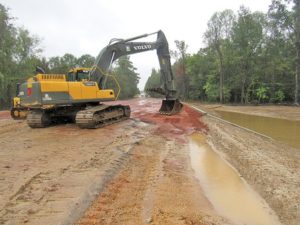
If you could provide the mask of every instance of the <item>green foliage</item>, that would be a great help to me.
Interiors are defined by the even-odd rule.
[[[58,56],[50,58],[48,63],[49,67],[49,73],[54,73],[61,74],[66,73],[72,68],[76,67],[77,63],[77,60],[75,56],[71,54],[67,53],[60,57]]]
[[[297,84],[300,77],[295,75],[300,72],[300,43],[300,38],[300,25],[298,32],[296,24],[300,24],[300,18],[295,15],[300,15],[300,5],[299,1],[290,2],[279,0],[273,0],[268,13],[254,12],[242,6],[237,13],[227,10],[215,13],[208,22],[208,27],[205,33],[204,38],[206,46],[197,53],[186,58],[186,72],[189,79],[189,97],[193,99],[228,102],[238,102],[245,103],[257,101],[266,102],[280,102],[285,101],[292,102],[297,100],[298,92]],[[293,4],[292,8],[287,4]]]
[[[189,98],[195,100],[199,99],[202,100],[206,100],[206,96],[205,91],[203,87],[205,86],[208,75],[207,75],[212,69],[213,65],[212,61],[208,60],[208,55],[204,52],[198,52],[200,53],[194,55],[186,57],[186,70],[189,77]]]
[[[187,51],[188,45],[183,41],[175,40],[176,50],[171,52],[176,61],[173,65],[173,70],[175,78],[175,83],[177,91],[177,95],[182,99],[186,99],[189,98],[189,93],[190,89],[189,84],[189,77],[187,73],[186,72],[186,59],[188,56]]]
[[[149,91],[147,91],[147,89],[152,88],[159,88],[161,86],[160,77],[160,72],[156,70],[153,68],[150,76],[147,80],[146,84],[145,85],[144,91],[146,91],[146,93],[152,97],[161,97],[161,95],[155,92]]]
[[[67,53],[60,57],[58,56],[52,57],[47,61],[43,63],[42,61],[41,64],[44,64],[44,67],[48,73],[56,73],[60,74],[67,73],[71,68],[80,67],[84,67],[88,68],[92,66],[95,60],[95,58],[89,54],[85,54],[77,58],[73,55],[69,53]]]
[[[258,100],[259,102],[264,101],[268,99],[267,93],[268,89],[266,87],[262,86],[257,89],[256,90],[256,95],[258,98]]]
[[[211,75],[208,75],[208,79],[207,79],[206,83],[203,88],[205,91],[205,93],[207,96],[208,101],[212,101],[213,102],[217,101],[218,97],[219,97],[218,86],[215,80],[216,80],[215,76]]]
[[[221,12],[216,12],[211,18],[208,23],[208,28],[204,35],[206,43],[208,44],[215,55],[217,62],[219,81],[219,98],[220,102],[225,102],[226,98],[225,97],[225,86],[224,82],[225,78],[225,69],[227,65],[228,59],[227,61],[229,55],[227,53],[228,42],[230,41],[231,30],[232,30],[235,18],[233,11],[229,10],[225,10]]]
[[[88,54],[84,54],[86,55],[83,55],[77,59],[77,62],[76,62],[78,66],[82,67],[86,67],[87,68],[92,67],[95,61],[95,57],[92,56]]]
[[[34,70],[34,66],[38,59],[38,56],[41,51],[38,47],[39,41],[35,36],[30,35],[29,31],[24,28],[19,28],[15,27],[12,23],[13,20],[10,16],[7,8],[0,4],[0,72],[1,75],[0,80],[0,109],[9,106],[14,95],[16,90],[16,83],[22,81],[31,74]]]
[[[139,94],[139,90],[137,87],[140,78],[138,73],[136,73],[136,68],[135,68],[130,60],[129,56],[122,56],[117,60],[115,68],[113,69],[113,73],[116,79],[120,86],[120,94],[119,99],[126,99],[134,97],[135,95]],[[117,95],[118,89],[118,88],[116,84],[115,85],[115,81],[110,78],[109,77],[107,87],[110,88],[114,89],[114,90]]]
[[[281,90],[279,90],[275,92],[275,102],[280,102],[284,101],[285,97],[284,92]]]

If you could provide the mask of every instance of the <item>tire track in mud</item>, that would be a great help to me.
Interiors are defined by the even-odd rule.
[[[76,225],[115,224],[145,224],[149,223],[154,224],[204,224],[208,225],[219,224],[230,224],[228,221],[217,214],[210,203],[206,198],[197,180],[191,167],[187,142],[185,135],[201,130],[205,133],[206,127],[199,119],[200,114],[186,107],[181,114],[170,117],[165,117],[152,110],[161,102],[152,100],[154,104],[143,101],[137,101],[138,107],[131,105],[133,117],[150,124],[155,125],[151,133],[137,145],[132,150],[128,161],[122,170],[111,180]]]
[[[155,124],[155,128],[151,134],[141,141],[140,145],[135,146],[129,159],[126,166],[108,183],[103,191],[86,212],[82,218],[78,221],[77,225],[106,224],[200,224],[212,225],[215,224],[230,224],[228,221],[217,214],[205,196],[195,176],[190,164],[189,152],[187,146],[186,135],[201,130],[206,131],[206,128],[199,119],[200,114],[185,107],[182,114],[171,117],[162,116],[152,111],[148,114],[137,110],[133,110],[133,116],[148,123]],[[151,104],[146,107],[153,108]]]
[[[119,130],[121,131],[108,145],[100,146],[87,160],[76,160],[75,164],[69,163],[65,166],[61,168],[54,168],[41,172],[31,173],[30,177],[25,177],[22,185],[10,196],[8,201],[0,211],[0,224],[73,224],[82,214],[90,204],[93,199],[101,192],[106,184],[121,170],[128,160],[131,154],[132,147],[138,144],[147,134],[147,130],[142,122],[134,121],[130,121]]]
[[[98,198],[77,223],[81,225],[94,224],[141,224],[150,218],[145,218],[152,212],[153,200],[153,191],[159,178],[161,170],[162,155],[166,150],[162,149],[152,148],[153,142],[162,144],[163,140],[152,137],[143,140],[131,150],[131,153],[129,159],[120,172],[105,188]]]
[[[168,140],[156,135],[151,135],[133,148],[126,164],[115,177],[111,180],[76,225],[124,224],[178,224],[197,224],[201,225],[226,224],[230,224],[227,220],[217,215],[211,205],[203,194],[197,180],[193,176],[193,171],[189,164],[189,157],[187,149],[173,140]]]
[[[144,223],[148,223],[152,221],[152,216],[154,204],[155,196],[155,191],[163,178],[163,163],[172,147],[173,141],[168,141],[167,139],[165,146],[167,147],[164,150],[160,149],[158,161],[156,165],[152,170],[150,175],[149,176],[149,181],[150,181],[144,195],[142,206],[141,216],[142,220]]]
[[[21,127],[22,127],[26,126],[25,121],[19,121],[5,120],[5,123],[3,120],[2,123],[0,125],[0,135],[1,135],[11,132],[19,132],[20,128]]]

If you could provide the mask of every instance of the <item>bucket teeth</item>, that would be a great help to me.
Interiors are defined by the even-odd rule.
[[[160,114],[168,115],[172,115],[177,114],[181,112],[183,106],[181,102],[177,99],[175,100],[162,100],[162,104],[160,110],[159,109]]]

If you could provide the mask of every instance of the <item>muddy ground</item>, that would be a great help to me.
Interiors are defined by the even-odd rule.
[[[211,146],[226,158],[240,173],[255,190],[263,196],[263,197],[277,214],[283,224],[300,224],[300,149],[291,147],[286,144],[248,132],[242,129],[222,122],[210,116],[206,116],[201,119],[209,128],[208,137]],[[210,114],[218,116],[218,111],[236,112],[240,113],[299,121],[300,119],[300,108],[292,106],[239,106],[213,105],[194,103],[191,104]],[[290,132],[285,130],[281,132]]]
[[[135,99],[123,103],[129,103],[132,109],[131,119],[99,129],[91,130],[81,130],[73,124],[58,125],[44,129],[31,129],[22,121],[11,121],[7,112],[0,112],[0,224],[122,224],[234,224],[231,220],[218,211],[206,194],[191,165],[188,137],[195,132],[205,136],[209,145],[235,167],[237,171],[259,195],[263,197],[272,210],[277,214],[283,224],[299,224],[300,180],[300,155],[298,150],[261,137],[205,116],[186,106],[181,114],[171,117],[167,117],[157,114],[161,101],[153,99]]]

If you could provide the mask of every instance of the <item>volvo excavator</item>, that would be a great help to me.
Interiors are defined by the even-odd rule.
[[[149,89],[149,91],[156,91],[165,96],[159,111],[161,114],[172,115],[180,112],[182,105],[176,97],[176,92],[174,84],[174,77],[171,69],[170,54],[167,40],[162,30],[154,33],[142,35],[127,39],[112,39],[106,47],[100,52],[91,68],[76,68],[72,69],[66,74],[45,74],[43,70],[39,69],[34,77],[30,78],[24,83],[18,86],[17,91],[17,95],[13,100],[13,106],[11,110],[11,114],[14,119],[18,119],[27,117],[27,123],[32,128],[39,128],[46,127],[59,120],[70,120],[75,121],[80,128],[97,128],[126,119],[130,117],[130,107],[126,105],[109,105],[102,102],[116,100],[115,91],[106,87],[109,75],[108,72],[115,60],[124,55],[128,55],[157,49],[156,50],[160,65],[161,79],[161,86]],[[146,37],[157,33],[157,39],[153,42],[138,42],[134,40]]]

